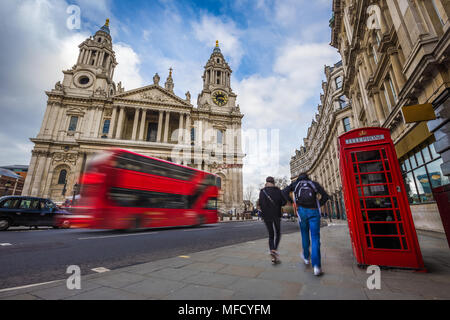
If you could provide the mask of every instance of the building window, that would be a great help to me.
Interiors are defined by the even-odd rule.
[[[66,183],[67,171],[68,170],[63,169],[62,171],[61,169],[58,179],[58,184],[64,184]]]
[[[77,116],[72,116],[70,119],[70,121],[68,131],[76,131],[77,126],[78,118]]]
[[[110,119],[106,119],[104,122],[103,128],[102,131],[103,134],[107,134],[109,133],[110,123]]]
[[[377,58],[376,50],[374,46],[372,46],[373,59],[374,59],[375,64],[376,64],[378,63]]]
[[[343,80],[342,76],[338,76],[335,80],[336,85],[336,89],[340,89],[342,86],[342,80]]]
[[[217,130],[217,144],[222,144],[223,142],[223,132],[221,130]]]
[[[348,103],[347,101],[347,97],[345,95],[341,95],[343,96],[340,96],[338,100],[339,102],[340,108],[342,109],[346,107],[347,107]]]
[[[191,140],[191,141],[195,141],[195,128],[191,128],[190,132]]]
[[[431,189],[450,183],[449,178],[443,175],[440,167],[443,161],[439,154],[435,152],[433,143],[429,143],[429,142],[422,145],[409,153],[400,160],[401,171],[402,171],[409,203],[414,204],[432,202],[434,201]]]
[[[432,2],[434,9],[442,25],[444,26],[444,24],[445,24],[443,19],[441,15],[437,6],[436,0],[432,0],[431,2]]]
[[[391,77],[390,78],[389,76],[388,81],[392,95],[393,95],[394,101],[397,100],[397,95],[395,91]]]
[[[350,118],[349,117],[345,117],[343,120],[344,131],[347,132],[351,129],[350,120]]]
[[[383,85],[382,89],[384,93],[386,102],[387,104],[388,110],[391,111],[392,106],[391,101],[389,95],[389,94],[384,86]]]

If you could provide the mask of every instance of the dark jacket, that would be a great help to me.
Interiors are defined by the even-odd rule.
[[[259,204],[262,212],[262,216],[264,220],[270,221],[271,220],[280,219],[282,214],[281,211],[281,207],[285,205],[287,201],[280,189],[273,184],[267,182],[266,185],[260,192],[259,197]],[[273,204],[265,194],[264,190],[271,199],[274,203]]]
[[[290,196],[289,198],[289,193],[294,191],[297,185],[300,181],[311,181],[310,179],[303,175],[300,175],[295,182],[293,182],[287,187],[282,191],[285,197],[286,197],[292,204],[293,200]],[[314,181],[312,181],[314,184],[317,190],[317,193],[321,195],[321,196],[319,200],[320,206],[323,206],[330,198],[329,196],[320,184]],[[313,209],[317,208],[317,204],[313,204],[309,205],[301,204],[297,202],[297,206],[301,206],[305,208],[308,208]]]

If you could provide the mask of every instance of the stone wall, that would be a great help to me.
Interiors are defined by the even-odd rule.
[[[414,205],[410,205],[411,210],[414,222],[416,229],[421,230],[433,231],[438,232],[444,233],[444,231],[441,219],[436,203],[429,203],[431,204]]]

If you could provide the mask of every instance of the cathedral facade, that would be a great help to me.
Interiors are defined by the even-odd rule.
[[[57,202],[73,195],[80,177],[93,157],[100,152],[113,148],[121,148],[145,155],[159,158],[213,173],[218,176],[221,189],[218,204],[220,211],[227,212],[231,210],[243,211],[243,193],[241,133],[241,121],[243,116],[236,102],[236,94],[231,90],[230,81],[232,71],[221,52],[218,42],[204,68],[202,92],[198,95],[197,106],[192,105],[189,90],[184,98],[175,95],[171,68],[164,85],[160,85],[160,76],[156,73],[153,79],[153,84],[132,90],[125,90],[120,83],[113,82],[114,70],[117,64],[107,19],[106,24],[92,36],[79,45],[79,57],[72,69],[63,71],[64,77],[63,82],[57,82],[54,89],[47,91],[48,101],[43,121],[37,137],[30,139],[34,144],[29,170],[22,194],[50,198]]]

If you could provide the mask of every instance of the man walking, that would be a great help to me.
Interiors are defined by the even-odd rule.
[[[329,198],[329,196],[320,184],[310,180],[307,174],[303,173],[298,176],[297,180],[284,189],[283,192],[290,201],[293,202],[289,196],[289,192],[293,192],[293,199],[298,208],[297,211],[301,231],[303,251],[302,257],[304,261],[305,265],[309,265],[311,259],[314,270],[314,275],[318,276],[322,274],[321,265],[320,242],[320,220],[321,218],[320,207],[326,203]],[[311,246],[312,252],[310,255],[310,235],[311,237]]]
[[[269,248],[273,265],[280,262],[277,250],[281,237],[280,227],[281,219],[281,209],[287,202],[283,194],[279,188],[275,186],[275,182],[273,177],[267,177],[265,187],[260,191],[259,198],[259,203],[262,213],[262,217],[269,233]]]

